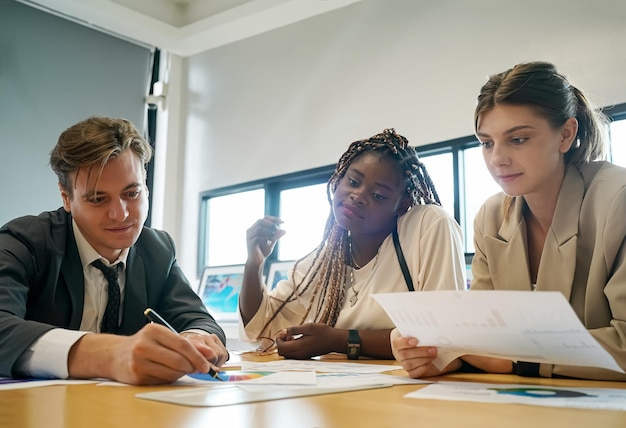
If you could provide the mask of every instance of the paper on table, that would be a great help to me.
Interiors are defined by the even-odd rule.
[[[239,364],[243,370],[287,371],[285,370],[310,371],[332,373],[380,373],[386,371],[402,369],[399,365],[385,365],[361,363],[337,362],[329,362],[314,360],[287,360],[268,361],[264,362],[243,361]]]
[[[441,369],[458,356],[468,354],[503,358],[520,361],[606,368],[613,371],[624,372],[610,355],[586,330],[561,292],[493,291],[430,291],[375,294],[373,296],[388,314],[402,335],[416,337],[422,346],[438,346],[439,353],[433,364]]]
[[[241,371],[221,371],[220,377],[230,383],[250,383],[260,385],[304,385],[313,386],[317,385],[316,373],[312,371],[269,372]],[[213,378],[191,375],[185,375],[172,384],[178,385],[196,385],[207,386],[207,383],[214,383],[218,384],[223,383]],[[229,376],[229,373],[243,374],[239,376]]]
[[[392,385],[411,384],[425,384],[432,383],[432,381],[420,379],[412,379],[406,376],[400,376],[376,373],[372,374],[354,373],[319,373],[316,377],[316,381],[314,386],[306,385],[297,385],[289,384],[281,385],[277,384],[271,385],[266,384],[262,385],[249,382],[243,383],[237,383],[240,388],[251,391],[256,391],[260,389],[268,390],[272,389],[297,388],[295,387],[306,388],[337,388],[386,384]],[[280,372],[287,376],[290,373],[299,373],[291,371]]]
[[[249,384],[243,389],[241,384],[227,383],[207,388],[188,388],[169,390],[164,390],[135,394],[139,398],[191,406],[203,406],[210,407],[249,403],[317,395],[389,387],[393,384],[380,384],[352,385],[328,388],[316,387],[285,387],[278,389],[273,388],[251,389]]]
[[[626,410],[626,389],[563,387],[539,385],[501,384],[490,384],[467,382],[438,382],[411,393],[404,395],[408,398],[414,398],[496,403],[514,403],[543,406],[575,408],[615,410]]]
[[[408,384],[425,384],[432,383],[432,380],[417,379],[413,379],[407,376],[400,376],[385,374],[373,373],[375,374],[351,373],[317,373],[317,385],[323,387],[327,387],[353,385],[382,384],[391,384],[395,385]]]
[[[54,385],[66,385],[79,384],[96,383],[99,381],[91,380],[76,380],[54,379],[42,379],[30,378],[22,379],[4,378],[0,378],[0,390],[17,389],[21,389]]]

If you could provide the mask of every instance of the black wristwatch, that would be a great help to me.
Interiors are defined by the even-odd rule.
[[[540,377],[540,363],[516,361],[518,362],[513,362],[513,368],[512,372],[518,376],[529,377]]]
[[[357,330],[350,329],[349,333],[347,345],[347,358],[351,360],[358,360],[361,352],[361,343],[359,335]]]

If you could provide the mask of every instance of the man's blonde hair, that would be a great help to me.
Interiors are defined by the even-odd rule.
[[[61,187],[72,197],[72,190],[71,176],[81,168],[91,168],[98,165],[98,177],[109,160],[117,157],[128,148],[143,162],[145,175],[145,168],[152,156],[152,149],[150,145],[141,135],[135,126],[127,119],[93,116],[75,124],[61,133],[55,146],[50,154],[50,166],[57,176]]]

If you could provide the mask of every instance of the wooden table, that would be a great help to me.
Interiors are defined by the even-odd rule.
[[[14,428],[39,427],[53,428],[114,427],[174,427],[178,428],[197,427],[273,427],[410,427],[415,426],[433,428],[445,427],[472,428],[498,427],[507,428],[553,427],[626,428],[626,412],[559,408],[506,404],[491,404],[451,401],[404,398],[405,394],[423,387],[422,385],[399,385],[385,388],[222,407],[192,407],[157,402],[136,398],[135,393],[169,389],[173,386],[144,387],[126,386],[99,386],[95,384],[75,384],[0,391],[0,427]],[[501,383],[539,384],[549,386],[576,386],[626,389],[626,383],[552,379],[522,378],[512,375],[468,374],[450,374],[437,379],[444,380]],[[260,360],[257,356],[234,356],[233,360]],[[405,372],[400,369],[391,373],[406,376]],[[377,361],[389,365],[391,361]]]

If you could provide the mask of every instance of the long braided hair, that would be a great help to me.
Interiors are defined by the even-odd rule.
[[[421,204],[442,204],[424,164],[419,160],[416,150],[410,146],[406,138],[396,133],[394,129],[386,129],[382,132],[366,139],[353,142],[339,159],[334,172],[327,184],[327,196],[331,209],[320,245],[309,254],[296,262],[292,272],[292,282],[296,285],[294,273],[299,262],[313,253],[314,258],[307,272],[285,300],[279,306],[263,328],[264,331],[286,304],[311,289],[314,291],[311,302],[300,322],[304,324],[312,310],[314,314],[313,321],[331,326],[335,325],[344,302],[346,269],[351,263],[348,231],[337,224],[332,210],[332,201],[335,190],[349,167],[356,158],[367,152],[376,152],[394,161],[405,178],[406,192],[411,201],[410,206]],[[314,309],[315,302],[319,302]]]

